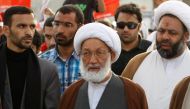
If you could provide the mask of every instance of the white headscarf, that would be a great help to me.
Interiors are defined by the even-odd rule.
[[[166,1],[159,5],[154,11],[155,11],[154,14],[155,14],[154,17],[154,21],[155,25],[158,25],[161,17],[166,14],[171,14],[177,17],[181,20],[188,30],[189,34],[190,32],[190,9],[189,5],[188,5],[181,1],[177,0],[169,0],[171,1]]]
[[[121,50],[121,42],[119,37],[116,31],[113,29],[103,24],[95,22],[96,23],[89,23],[79,28],[75,35],[74,42],[74,48],[77,54],[79,54],[81,49],[81,46],[82,42],[86,40],[86,39],[93,38],[97,38],[101,40],[109,47],[110,47],[113,52],[115,52],[116,55],[114,60],[111,62],[115,62],[118,58],[120,54]]]

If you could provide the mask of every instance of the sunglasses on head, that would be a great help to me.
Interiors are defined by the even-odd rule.
[[[130,22],[125,23],[127,22],[117,22],[117,27],[121,29],[124,29],[126,25],[128,28],[129,29],[135,29],[138,25],[138,23]]]

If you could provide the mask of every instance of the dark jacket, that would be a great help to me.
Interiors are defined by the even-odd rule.
[[[59,104],[60,98],[60,84],[59,82],[57,70],[55,65],[54,64],[42,59],[40,59],[36,56],[35,56],[39,63],[39,66],[41,74],[41,94],[40,92],[41,98],[40,102],[41,101],[40,109],[57,109]],[[5,80],[4,97],[4,101],[3,99],[4,108],[2,109],[13,109],[12,99],[11,95],[11,91],[10,87],[9,78],[10,77],[6,76]],[[21,108],[19,109],[25,109],[25,102],[26,84],[24,87],[23,96],[21,102]],[[3,50],[1,50],[5,47],[2,47],[3,43],[0,48],[0,53],[3,53]],[[0,56],[0,60],[2,60],[2,58],[6,58],[1,55]],[[8,72],[5,74],[8,75]],[[1,103],[3,101],[1,100],[0,100]],[[6,69],[8,68],[4,68]],[[2,71],[1,69],[0,71]],[[5,70],[7,71],[9,70]],[[35,88],[34,86],[33,88]],[[1,109],[1,105],[0,107]]]

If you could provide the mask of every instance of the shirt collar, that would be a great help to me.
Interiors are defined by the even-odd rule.
[[[61,58],[60,57],[58,53],[58,49],[57,48],[53,48],[52,50],[51,48],[51,52],[53,53],[49,54],[53,56],[50,56],[50,60],[51,60],[55,61],[57,58]],[[78,60],[79,58],[79,57],[75,51],[73,50],[72,54],[71,54],[70,58],[73,57]]]

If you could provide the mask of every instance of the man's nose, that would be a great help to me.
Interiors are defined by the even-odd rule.
[[[50,46],[54,46],[55,44],[55,39],[52,37],[50,40]]]
[[[32,36],[34,35],[35,31],[35,29],[31,29],[30,27],[27,27],[25,31],[25,34]]]
[[[97,63],[97,58],[95,54],[93,52],[90,58],[89,63],[93,63],[91,64]]]

